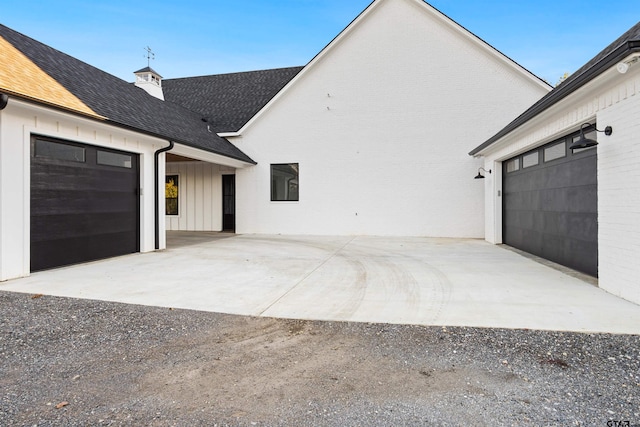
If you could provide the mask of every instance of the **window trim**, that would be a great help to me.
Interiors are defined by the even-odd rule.
[[[174,217],[180,217],[182,209],[180,207],[181,203],[180,202],[180,183],[181,177],[179,173],[165,173],[165,216]],[[167,200],[171,200],[166,197],[166,184],[169,177],[177,177],[177,197],[175,198],[176,202],[176,208],[177,214],[171,214],[167,213]]]
[[[546,163],[565,158],[567,157],[567,149],[568,151],[567,145],[566,138],[563,138],[562,140],[554,144],[553,142],[540,148],[541,153],[542,151],[543,163]],[[556,147],[560,147],[561,145],[564,149],[562,155],[548,159],[547,158],[547,151]]]
[[[522,155],[522,169],[526,169],[532,167],[540,165],[540,150],[538,147],[538,149]],[[533,158],[534,154],[537,157],[536,162],[533,164],[526,165],[525,162],[525,158],[529,157]]]
[[[33,145],[33,156],[46,161],[55,162],[87,163],[87,158],[86,147],[82,144],[77,142],[37,135],[32,135]],[[41,154],[39,153],[38,146],[39,142],[77,148],[82,151],[82,159],[71,159]]]
[[[522,169],[521,168],[521,160],[520,156],[513,158],[506,161],[506,173],[512,173],[517,172]],[[513,170],[509,170],[509,165],[512,161],[515,166]]]
[[[121,168],[126,169],[133,169],[133,156],[131,153],[121,152],[114,150],[102,148],[96,148],[96,165],[111,167]],[[104,159],[101,162],[100,155],[102,153],[107,154],[111,154],[117,156],[128,157],[130,162],[129,166],[125,165],[121,165],[112,163],[105,162]]]
[[[269,171],[270,171],[270,177],[269,181],[270,189],[270,201],[278,203],[296,203],[300,201],[299,187],[300,173],[299,162],[292,162],[290,163],[271,163]],[[297,197],[294,199],[288,199],[290,198],[282,199],[274,198],[274,189],[273,185],[274,179],[274,166],[284,166],[295,167],[296,171],[296,176],[291,180],[296,179],[297,181]],[[289,191],[286,192],[289,193]]]

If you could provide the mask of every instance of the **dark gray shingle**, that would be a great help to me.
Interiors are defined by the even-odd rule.
[[[201,116],[179,105],[154,98],[138,87],[28,37],[0,24],[0,35],[50,76],[57,81],[99,115],[106,117],[108,122],[118,126],[127,128],[246,162],[255,163],[252,159],[226,140],[217,136],[213,130],[209,131]]]
[[[237,131],[261,109],[292,79],[301,71],[303,67],[285,68],[185,78],[169,79],[162,81],[165,100],[179,104],[207,119],[209,123],[216,132],[228,132]]]

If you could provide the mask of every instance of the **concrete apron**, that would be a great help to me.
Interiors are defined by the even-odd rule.
[[[244,315],[319,320],[371,322],[406,324],[529,329],[640,334],[640,306],[614,296],[582,280],[509,250],[480,240],[401,237],[344,237],[249,235],[220,235],[192,240],[184,233],[179,236],[180,246],[153,253],[137,254],[36,273],[29,277],[0,283],[0,290],[71,297]]]

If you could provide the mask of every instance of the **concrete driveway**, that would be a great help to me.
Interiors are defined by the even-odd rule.
[[[199,310],[245,315],[304,319],[430,325],[511,328],[640,334],[640,307],[604,292],[579,275],[569,274],[502,247],[491,245],[481,240],[391,237],[234,235],[209,233],[171,233],[168,237],[170,248],[160,252],[137,254],[36,273],[29,277],[0,283],[0,290],[122,302],[127,303]]]

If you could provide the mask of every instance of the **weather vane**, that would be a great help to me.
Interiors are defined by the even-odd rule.
[[[152,50],[148,45],[147,47],[143,49],[146,51],[146,55],[143,57],[146,57],[148,61],[148,65],[150,68],[150,60],[155,60],[155,55]]]

